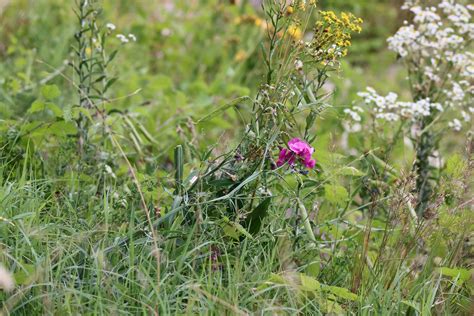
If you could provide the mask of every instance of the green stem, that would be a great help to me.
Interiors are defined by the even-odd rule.
[[[297,200],[298,206],[304,225],[306,232],[315,245],[316,245],[317,242],[309,219],[307,211],[304,205],[300,199],[298,198]]]
[[[434,135],[426,127],[430,125],[431,118],[430,120],[429,118],[422,121],[421,128],[422,132],[418,140],[418,145],[416,151],[416,157],[415,170],[417,174],[416,188],[418,193],[418,198],[416,208],[416,212],[418,216],[422,216],[428,208],[433,192],[433,188],[430,180],[431,176],[431,168],[429,164],[429,157],[433,154],[435,147]]]

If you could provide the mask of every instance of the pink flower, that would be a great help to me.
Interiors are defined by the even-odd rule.
[[[292,166],[294,165],[295,159],[296,158],[294,153],[284,148],[282,149],[281,149],[277,163],[277,166],[280,167],[286,163],[287,162]]]
[[[289,150],[285,148],[281,149],[277,163],[277,166],[280,167],[286,163],[287,163],[291,166],[294,166],[297,158],[305,167],[309,169],[313,169],[315,165],[316,161],[310,158],[315,150],[311,146],[304,141],[298,138],[294,138],[288,142]]]

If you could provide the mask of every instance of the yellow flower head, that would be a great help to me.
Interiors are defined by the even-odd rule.
[[[303,33],[299,27],[293,24],[290,24],[288,28],[288,34],[296,41],[301,40],[303,37]]]
[[[89,47],[88,46],[85,50],[86,55],[89,57],[93,56],[92,55],[92,49]]]
[[[262,27],[265,23],[265,21],[259,18],[257,18],[256,20],[255,18],[254,24],[258,27]]]
[[[314,34],[313,38],[306,46],[306,53],[313,57],[317,61],[325,65],[338,65],[337,61],[341,58],[347,55],[347,48],[351,46],[351,34],[362,30],[361,26],[362,20],[356,17],[351,13],[342,12],[339,16],[332,11],[319,11],[321,19],[315,23]]]

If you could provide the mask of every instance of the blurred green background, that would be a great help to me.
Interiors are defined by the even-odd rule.
[[[215,107],[236,97],[253,94],[261,83],[264,66],[260,58],[259,43],[265,34],[257,25],[236,22],[242,16],[263,16],[256,1],[202,0],[198,1],[162,0],[109,1],[104,0],[101,20],[104,24],[110,22],[117,26],[117,33],[134,33],[139,41],[123,46],[112,71],[119,78],[110,95],[119,100],[111,103],[110,107],[128,110],[142,116],[150,130],[157,131],[162,139],[175,137],[175,129],[165,126],[177,126],[190,116],[199,117],[207,113]],[[76,24],[73,1],[55,0],[1,0],[0,41],[0,115],[2,119],[21,118],[35,99],[42,83],[55,84],[61,87],[63,104],[75,102],[72,71],[65,63],[72,58],[71,51]],[[341,114],[338,108],[355,100],[355,93],[370,85],[383,92],[390,90],[403,92],[402,79],[404,75],[394,63],[396,57],[386,50],[386,38],[396,30],[403,20],[403,14],[399,12],[401,0],[364,0],[358,1],[330,0],[320,2],[320,8],[338,11],[350,11],[364,19],[364,31],[353,40],[353,46],[340,74],[334,75],[328,89],[334,88],[335,114]],[[235,117],[227,120],[214,120],[207,132],[233,128]],[[112,47],[120,45],[119,41],[110,40]]]

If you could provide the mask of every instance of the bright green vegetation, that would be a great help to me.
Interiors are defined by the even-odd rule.
[[[348,56],[342,59],[339,71],[328,71],[324,86],[301,92],[305,107],[292,107],[293,97],[281,96],[278,84],[294,81],[292,53],[283,54],[285,43],[269,58],[271,42],[262,28],[266,14],[244,0],[100,1],[101,13],[93,23],[104,26],[103,31],[88,30],[90,14],[77,11],[80,6],[61,0],[0,0],[0,263],[15,278],[16,287],[6,292],[0,272],[0,315],[198,315],[318,315],[322,314],[387,315],[471,315],[473,286],[472,138],[449,134],[441,145],[444,165],[436,170],[436,192],[429,210],[417,217],[412,204],[417,198],[412,170],[415,151],[403,139],[383,134],[389,126],[373,128],[361,137],[344,132],[344,106],[357,100],[356,92],[367,86],[408,95],[403,71],[385,48],[385,39],[401,25],[400,1],[320,1],[325,10],[349,11],[364,19],[362,34],[354,34]],[[278,157],[278,149],[294,137],[305,138],[315,149],[316,168],[306,174],[270,167]],[[138,38],[122,45],[115,35],[132,33]],[[73,9],[86,21],[81,38],[74,34],[81,30]],[[98,43],[107,48],[100,55],[90,51]],[[108,34],[105,42],[91,40],[100,32]],[[104,25],[111,22],[118,28],[108,33]],[[267,64],[276,69],[269,81]],[[291,71],[280,65],[291,60]],[[269,103],[276,113],[267,116]],[[274,94],[265,82],[278,88]]]

